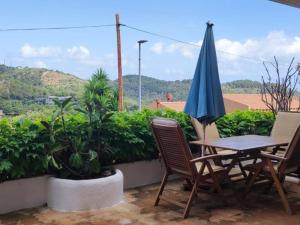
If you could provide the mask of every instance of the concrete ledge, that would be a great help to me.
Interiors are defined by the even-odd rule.
[[[48,207],[54,210],[64,212],[80,211],[97,209],[106,207],[110,207],[121,202],[123,198],[123,176],[121,171],[117,170],[115,175],[107,177],[95,179],[85,180],[72,180],[62,179],[51,177],[48,180],[48,188],[47,203]]]
[[[30,208],[40,206],[46,204],[46,196],[47,182],[48,176],[41,176],[37,177],[29,178],[8,181],[0,183],[0,214],[2,214],[22,209]]]
[[[121,170],[124,176],[124,189],[128,189],[136,187],[143,186],[147,185],[161,182],[163,176],[165,171],[165,167],[162,161],[157,159],[156,160],[146,161],[139,161],[130,163],[120,164],[116,164],[114,167],[117,169]],[[170,179],[175,179],[178,177],[174,176],[170,176],[169,180]]]
[[[286,176],[285,180],[288,182],[299,184],[300,184],[300,179],[295,177],[287,176]]]

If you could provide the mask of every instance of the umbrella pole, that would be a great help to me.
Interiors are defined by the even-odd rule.
[[[202,127],[203,127],[203,139],[205,143],[206,133],[206,124],[204,123]],[[202,145],[202,156],[204,156],[206,152],[206,146],[204,145]]]

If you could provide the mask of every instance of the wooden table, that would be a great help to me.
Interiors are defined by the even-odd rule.
[[[268,147],[272,147],[287,146],[290,142],[283,138],[282,139],[269,136],[253,135],[245,135],[243,136],[236,136],[224,138],[212,139],[207,138],[206,140],[191,141],[190,144],[200,145],[212,148],[217,148],[233,150],[239,152],[249,151],[252,150],[263,149]]]
[[[275,138],[270,136],[252,135],[245,135],[243,136],[236,136],[224,138],[212,139],[207,138],[206,140],[202,140],[194,141],[190,142],[190,144],[198,145],[207,147],[211,153],[217,153],[216,148],[221,149],[225,149],[232,150],[237,152],[236,157],[233,158],[228,167],[228,174],[234,166],[238,163],[240,167],[242,174],[244,178],[247,176],[245,172],[242,167],[240,160],[240,158],[248,154],[254,157],[262,150],[268,147],[278,148],[282,146],[287,146],[290,142],[283,138]]]

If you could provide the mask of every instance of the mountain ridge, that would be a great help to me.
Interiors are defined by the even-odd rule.
[[[36,102],[44,98],[51,96],[72,96],[77,99],[80,99],[86,80],[81,79],[74,75],[56,70],[43,69],[39,68],[21,67],[10,67],[2,64],[0,67],[0,108],[7,113],[23,113],[28,111],[42,108],[41,104]],[[184,80],[166,81],[146,76],[142,76],[142,93],[143,105],[148,105],[156,99],[164,99],[167,92],[172,93],[174,101],[185,101],[192,80],[186,79]],[[129,106],[127,109],[133,109],[137,107],[138,91],[138,75],[129,75],[123,75],[125,104]],[[223,83],[222,86],[224,93],[258,93],[260,83],[256,81],[246,80],[238,80],[236,81]],[[117,80],[109,81],[113,88],[117,89]]]

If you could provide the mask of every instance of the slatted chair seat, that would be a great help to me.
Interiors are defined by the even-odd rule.
[[[217,153],[223,156],[230,156],[230,157],[234,155],[236,155],[236,151],[230,150],[228,150],[224,149],[226,150],[217,149]]]
[[[300,124],[300,113],[298,112],[278,112],[271,132],[270,136],[276,138],[284,138],[287,140],[291,141],[297,129]],[[285,151],[287,150],[287,146],[282,146],[279,148],[267,148],[265,151],[268,153],[275,154],[281,156],[283,156]]]
[[[220,171],[224,171],[224,167],[215,165],[216,164],[211,164],[212,169],[214,173]],[[199,162],[195,163],[196,168],[198,172],[200,171],[201,167],[203,164],[202,162]],[[209,174],[210,172],[206,166],[203,172],[203,175]]]
[[[215,138],[216,139],[220,138],[220,136],[217,128],[214,122],[211,124],[206,126],[206,135],[205,133],[206,138],[213,139]],[[235,155],[236,157],[236,152],[231,150],[215,148],[216,152],[210,152],[215,154],[217,154],[216,153],[222,156],[221,158],[224,159],[232,159]],[[193,118],[191,118],[191,121],[199,139],[204,139],[204,135],[203,126],[197,119]]]
[[[220,156],[216,154],[193,158],[187,142],[182,130],[177,122],[174,120],[162,118],[154,118],[151,123],[151,127],[159,150],[165,166],[166,171],[156,198],[154,206],[157,206],[160,200],[164,200],[168,202],[184,208],[183,218],[185,218],[189,215],[190,208],[194,198],[199,190],[202,184],[210,184],[212,189],[217,191],[221,195],[222,191],[219,183],[227,177],[227,171],[225,168],[213,165],[213,160],[219,158]],[[168,178],[171,174],[175,174],[186,180],[193,187],[186,205],[172,199],[167,199],[163,194],[164,188],[167,182]]]
[[[292,214],[292,211],[283,188],[283,185],[286,175],[297,172],[300,165],[300,127],[299,125],[283,157],[276,155],[270,154],[263,152],[261,154],[261,162],[250,165],[245,166],[244,169],[249,171],[246,189],[244,195],[246,196],[251,189],[254,183],[258,180],[265,180],[269,181],[269,189],[275,184],[276,189],[280,197],[286,211],[290,214]]]
[[[268,165],[263,162],[259,162],[254,164],[249,164],[243,167],[247,171],[255,172],[256,171],[258,166],[261,166],[262,167],[262,171],[265,172],[270,172],[270,168],[269,165]],[[273,166],[274,170],[278,172],[278,168],[280,164],[279,162],[273,162]]]

